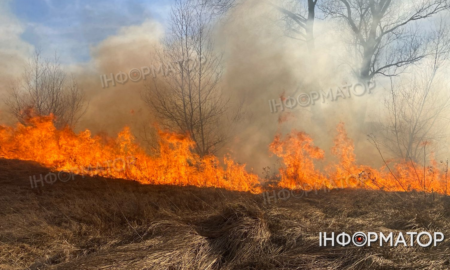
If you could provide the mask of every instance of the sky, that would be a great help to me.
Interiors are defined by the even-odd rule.
[[[8,18],[6,22],[2,20],[8,28],[8,24],[15,27],[14,33],[21,42],[41,51],[57,53],[60,57],[60,62],[64,64],[70,64],[87,62],[91,60],[91,49],[109,37],[117,34],[120,28],[140,24],[149,19],[166,25],[169,17],[171,0],[76,0],[72,1],[64,0],[2,0],[3,2],[0,6],[0,13]]]

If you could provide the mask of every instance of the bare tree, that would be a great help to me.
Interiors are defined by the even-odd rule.
[[[203,3],[203,4],[207,5],[210,10],[211,13],[217,15],[226,13],[229,10],[236,6],[240,0],[204,0]]]
[[[221,132],[219,123],[226,112],[226,101],[223,96],[219,83],[222,73],[221,56],[216,55],[213,51],[210,34],[214,19],[214,14],[206,1],[198,0],[177,0],[172,9],[170,33],[166,41],[164,52],[160,56],[166,77],[153,80],[153,84],[149,85],[144,95],[144,99],[161,122],[170,129],[188,133],[196,143],[196,150],[201,156],[209,154],[217,150],[218,146],[224,142],[226,136]]]
[[[56,55],[53,61],[47,60],[43,60],[39,51],[36,51],[33,57],[25,68],[22,78],[12,85],[8,97],[5,102],[8,109],[21,123],[26,124],[26,120],[31,115],[48,115],[52,114],[55,116],[54,123],[57,128],[62,128],[66,126],[73,127],[79,120],[85,111],[87,107],[82,91],[73,76],[68,81],[65,73],[62,68]]]
[[[425,31],[419,32],[413,26],[418,27],[417,22],[431,17],[443,11],[448,9],[449,0],[419,0],[403,1],[381,0],[328,0],[321,8],[325,14],[342,20],[350,29],[353,34],[353,42],[355,46],[356,53],[360,60],[360,65],[354,71],[358,77],[365,80],[372,79],[376,74],[391,76],[398,74],[398,69],[417,62],[427,56],[426,41],[423,35]],[[426,28],[422,25],[422,29]]]
[[[297,0],[289,3],[294,4],[288,8],[277,6],[277,9],[284,14],[284,20],[285,20],[288,32],[288,36],[292,38],[297,39],[306,43],[310,52],[313,53],[315,49],[314,32],[314,23],[316,15],[316,7],[318,0]],[[296,35],[291,35],[292,32]],[[304,5],[301,5],[303,1]]]
[[[425,158],[426,153],[423,153],[427,144],[436,142],[441,143],[450,135],[445,133],[448,127],[448,120],[443,117],[450,112],[450,95],[446,86],[443,82],[448,71],[448,67],[447,62],[450,49],[450,37],[446,26],[441,23],[440,28],[433,32],[432,49],[433,54],[425,59],[423,67],[413,69],[411,74],[406,74],[399,84],[391,83],[390,96],[384,101],[388,112],[388,117],[381,125],[383,131],[381,144],[393,154],[394,156],[403,160],[411,160],[417,162]]]

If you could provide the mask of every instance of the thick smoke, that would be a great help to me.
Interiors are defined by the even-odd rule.
[[[164,35],[162,25],[150,20],[138,26],[125,27],[121,29],[117,35],[110,37],[91,50],[92,61],[87,68],[77,67],[77,77],[81,80],[89,101],[89,108],[79,125],[80,130],[87,128],[95,132],[106,132],[113,136],[125,126],[131,126],[133,133],[139,133],[144,125],[150,127],[154,119],[147,113],[145,104],[141,101],[141,93],[151,81],[151,76],[146,76],[146,80],[135,82],[129,79],[125,82],[120,83],[122,76],[115,76],[121,72],[128,75],[132,69],[140,69],[146,66],[159,65],[155,54],[161,47],[161,41]],[[106,82],[114,76],[114,86],[112,81]]]
[[[283,112],[278,106],[278,112],[272,113],[269,100],[292,97],[297,98],[300,93],[309,93],[313,91],[327,91],[331,88],[335,90],[347,83],[355,84],[359,81],[353,76],[349,67],[356,64],[345,48],[348,37],[335,25],[318,20],[315,26],[317,51],[315,55],[310,54],[304,42],[288,38],[284,34],[279,12],[271,5],[258,1],[247,1],[232,11],[231,18],[220,29],[217,35],[221,49],[225,54],[227,71],[224,79],[225,87],[234,100],[243,102],[246,115],[245,120],[239,123],[235,137],[230,146],[236,156],[246,162],[258,172],[265,166],[273,166],[274,160],[268,160],[269,153],[268,146],[277,132],[286,133],[293,129],[304,131],[311,135],[316,145],[325,150],[330,149],[337,124],[341,121],[345,122],[349,136],[357,141],[358,158],[370,166],[376,153],[365,137],[367,133],[364,123],[370,122],[370,114],[379,110],[381,90],[381,82],[372,94],[359,97],[341,98],[333,102],[320,100],[314,105],[304,107],[298,106],[291,110],[286,108]]]
[[[11,15],[9,8],[9,1],[2,1],[0,4],[0,81],[0,100],[4,99],[9,87],[21,76],[22,68],[25,64],[33,49],[31,45],[20,39],[20,35],[24,32],[24,26],[18,19]],[[5,110],[3,102],[0,102],[0,122],[10,124],[14,123],[14,119],[12,119]]]

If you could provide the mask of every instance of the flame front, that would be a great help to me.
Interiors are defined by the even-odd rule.
[[[279,170],[281,180],[278,185],[284,188],[294,189],[299,188],[308,189],[325,187],[330,189],[337,188],[356,188],[373,189],[389,191],[415,191],[436,192],[447,195],[448,182],[446,170],[438,170],[438,164],[431,154],[430,166],[423,166],[411,161],[405,161],[396,163],[388,162],[379,170],[366,166],[355,164],[354,146],[352,140],[348,138],[343,122],[337,125],[337,134],[334,140],[334,146],[331,150],[339,162],[325,165],[325,174],[315,168],[314,163],[324,159],[324,151],[314,146],[311,138],[303,132],[293,131],[283,139],[278,134],[270,146],[270,150],[283,160],[283,165]]]
[[[147,154],[136,142],[128,127],[120,132],[116,139],[100,136],[92,136],[89,130],[76,134],[69,128],[58,130],[53,125],[53,116],[36,116],[29,119],[26,125],[18,124],[14,127],[0,126],[0,157],[10,159],[31,160],[56,171],[65,171],[81,174],[98,175],[104,177],[134,180],[144,184],[194,185],[200,187],[215,187],[239,191],[248,191],[254,193],[262,192],[258,176],[245,170],[245,165],[238,164],[228,156],[223,157],[223,163],[215,156],[200,157],[192,151],[194,143],[188,136],[167,132],[159,131],[159,150],[152,155]],[[447,176],[445,171],[438,170],[438,164],[434,159],[430,159],[431,166],[425,167],[409,161],[396,163],[388,162],[379,171],[368,166],[356,165],[353,142],[347,135],[343,122],[337,126],[337,133],[332,150],[338,161],[330,164],[323,164],[323,170],[316,169],[315,163],[324,162],[325,152],[314,144],[312,139],[305,133],[294,130],[284,138],[278,134],[270,145],[270,151],[281,159],[282,165],[279,171],[280,180],[278,187],[292,189],[310,187],[344,188],[351,187],[392,191],[409,191],[414,190],[432,192],[447,193]]]
[[[134,142],[134,138],[127,127],[122,130],[115,139],[96,136],[92,137],[89,130],[76,134],[68,128],[58,131],[53,124],[53,116],[37,117],[29,118],[27,125],[17,124],[15,128],[0,126],[0,156],[8,159],[33,160],[53,170],[73,172],[79,174],[99,175],[104,177],[134,180],[147,184],[193,185],[201,187],[217,187],[231,190],[248,191],[255,193],[260,192],[258,177],[246,171],[245,166],[238,164],[225,155],[222,166],[216,156],[208,156],[201,158],[192,152],[193,141],[187,136],[166,132],[159,131],[159,152],[154,155],[150,156]]]

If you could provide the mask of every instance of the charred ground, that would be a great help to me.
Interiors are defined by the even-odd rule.
[[[319,232],[394,231],[440,231],[450,236],[450,198],[437,195],[418,193],[390,193],[379,191],[357,190],[334,190],[327,193],[321,192],[268,205],[264,204],[263,196],[211,188],[143,185],[132,181],[77,176],[74,181],[45,186],[39,189],[31,189],[29,176],[49,173],[47,169],[33,163],[14,160],[0,160],[0,269],[446,269],[450,267],[448,255],[450,244],[448,238],[436,247],[427,248],[413,247],[319,247]]]

